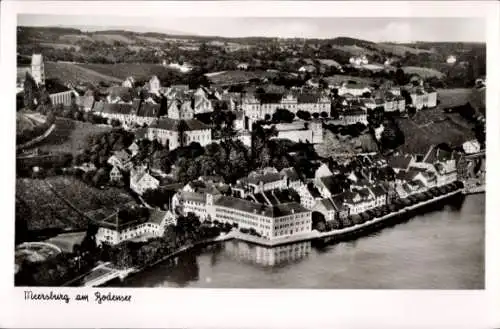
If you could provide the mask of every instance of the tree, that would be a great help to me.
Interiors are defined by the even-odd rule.
[[[312,114],[312,115],[314,119],[318,119],[319,117],[319,113],[315,112]]]
[[[35,101],[37,97],[38,92],[38,88],[36,83],[33,78],[29,72],[26,72],[25,76],[24,85],[24,106],[32,111],[35,107]]]
[[[321,117],[324,118],[328,118],[328,113],[324,111],[320,113]]]
[[[311,118],[311,113],[307,111],[299,110],[298,112],[297,110],[296,116],[300,119],[307,121],[309,121]]]
[[[278,109],[273,113],[272,118],[272,120],[275,122],[284,122],[289,123],[293,122],[294,118],[295,118],[295,114],[290,111],[286,109]]]

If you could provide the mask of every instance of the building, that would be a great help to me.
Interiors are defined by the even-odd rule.
[[[202,88],[198,88],[195,92],[193,96],[193,106],[194,114],[206,113],[213,112],[213,107],[212,103],[208,98],[206,93]]]
[[[242,70],[248,70],[249,66],[249,64],[247,63],[241,62],[243,63],[239,63],[237,66],[237,69]]]
[[[257,193],[271,190],[276,189],[283,189],[287,187],[287,178],[276,171],[273,172],[257,172],[251,173],[246,177],[238,180],[236,186],[252,193]]]
[[[432,88],[425,88],[421,86],[414,87],[410,87],[408,91],[410,95],[412,101],[411,106],[418,111],[424,108],[433,108],[437,106],[437,91]]]
[[[374,186],[369,188],[369,189],[375,200],[375,207],[378,207],[386,205],[388,201],[388,193],[385,189],[381,184],[380,184]]]
[[[152,141],[156,140],[166,147],[172,150],[183,145],[188,145],[194,142],[198,142],[202,147],[212,143],[211,128],[200,121],[195,119],[182,120],[177,120],[169,118],[161,118],[150,125],[147,129],[147,138]]]
[[[368,116],[367,111],[359,107],[355,108],[352,108],[344,110],[339,116],[339,118],[340,122],[344,125],[352,125],[357,123],[361,123],[365,125],[369,124],[368,123]]]
[[[315,73],[316,71],[316,67],[313,65],[307,65],[300,67],[298,70],[298,72],[303,73]]]
[[[44,67],[44,63],[42,54],[33,54],[32,56],[31,69],[31,75],[38,86],[45,85],[45,80],[46,80]]]
[[[125,241],[136,240],[146,240],[151,238],[163,236],[165,228],[169,225],[177,223],[174,214],[169,211],[163,211],[155,209],[147,210],[143,208],[138,208],[142,210],[135,211],[131,214],[121,211],[117,211],[102,220],[96,221],[98,228],[95,238],[98,245],[105,243],[112,245],[116,245]]]
[[[425,169],[435,174],[437,178],[436,186],[440,186],[448,184],[457,181],[457,168],[456,153],[458,152],[452,151],[452,152],[444,150],[433,144],[425,155],[422,161],[417,161],[412,163],[412,167],[418,168]]]
[[[149,92],[155,94],[159,95],[161,88],[161,83],[157,76],[154,76],[150,79],[149,84]]]
[[[319,200],[318,200],[312,209],[314,211],[321,213],[324,217],[326,222],[330,222],[335,220],[336,218],[336,210],[332,200],[329,198],[324,198]]]
[[[119,168],[115,166],[114,165],[110,172],[110,182],[116,183],[120,183],[123,182],[123,176]]]
[[[300,201],[301,205],[305,207],[307,209],[313,209],[313,208],[317,201],[323,198],[322,195],[314,185],[313,183],[310,183],[306,184],[301,184],[297,190],[296,190],[300,197]]]
[[[400,171],[407,171],[410,167],[416,160],[414,156],[410,155],[393,155],[387,158],[387,164],[394,169],[394,170],[397,174]]]
[[[224,223],[237,224],[239,228],[253,229],[264,238],[269,240],[304,233],[311,232],[312,228],[312,224],[311,211],[296,203],[278,204],[273,206],[269,206],[237,198],[219,195],[215,197],[207,194],[207,208],[209,209],[210,217]]]
[[[206,204],[206,195],[207,194],[193,191],[180,191],[174,195],[172,202],[173,209],[177,209],[178,210],[185,215],[189,213],[193,213],[199,217],[200,221],[204,221],[208,219],[208,214]]]
[[[135,84],[135,79],[131,76],[129,77],[127,77],[122,84],[122,87],[130,88],[134,88]]]
[[[286,109],[293,113],[297,113],[300,110],[312,113],[319,113],[323,112],[330,113],[331,109],[331,100],[326,94],[302,93],[297,94],[291,93],[284,94],[280,93],[263,93],[258,95],[252,94],[248,94],[243,97],[241,106],[246,116],[253,120],[265,119],[266,115],[271,117],[277,109]]]
[[[132,166],[130,154],[125,151],[126,150],[122,150],[120,151],[115,151],[112,156],[108,157],[107,163],[114,167],[116,167],[121,170],[130,170]]]
[[[282,169],[280,173],[282,177],[286,180],[286,186],[291,189],[298,190],[303,183],[302,182],[295,168],[291,167],[290,168],[286,168]]]
[[[291,123],[285,123],[273,124],[278,132],[277,136],[271,138],[284,139],[288,139],[295,142],[306,142],[314,144],[319,144],[323,142],[323,126],[321,121],[315,121],[306,122],[299,120],[297,120]],[[266,125],[267,128],[272,125]]]
[[[480,152],[481,148],[481,147],[480,143],[476,140],[471,140],[462,144],[462,147],[465,153],[468,154],[472,154]]]
[[[353,96],[355,97],[359,97],[363,96],[363,94],[372,92],[372,89],[366,85],[354,83],[343,83],[338,90],[338,95],[340,96],[344,96],[348,94]]]
[[[130,177],[130,188],[139,195],[141,195],[147,190],[156,190],[159,186],[159,180],[155,178],[146,172],[141,171],[137,172],[133,171]]]
[[[193,106],[193,102],[189,99],[176,98],[170,101],[167,108],[167,117],[172,119],[181,120],[188,120],[194,118],[195,111]]]
[[[65,91],[59,92],[51,94],[49,94],[50,99],[53,106],[54,105],[61,104],[66,106],[71,105],[72,101],[72,99],[74,96],[74,92],[71,90],[67,90]]]
[[[76,103],[80,109],[86,112],[88,112],[92,110],[94,106],[95,101],[95,97],[92,95],[89,95],[85,96],[80,96],[76,98]]]

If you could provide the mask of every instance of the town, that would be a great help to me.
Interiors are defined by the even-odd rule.
[[[190,78],[184,83],[155,74],[137,76],[132,74],[108,84],[78,81],[78,73],[68,81],[47,76],[46,67],[74,65],[47,56],[43,51],[31,53],[29,66],[18,70],[16,217],[16,285],[80,285],[97,286],[112,278],[151,266],[194,245],[234,239],[269,247],[354,232],[412,209],[458,195],[485,192],[485,114],[483,98],[487,83],[484,74],[473,74],[467,83],[474,96],[457,106],[449,102],[457,97],[436,78],[403,69],[394,55],[375,59],[367,54],[345,58],[340,63],[333,59],[309,59],[308,53],[321,53],[324,47],[285,41],[273,45],[273,52],[302,59],[289,62],[287,72],[281,69],[288,61],[241,61],[220,71],[195,74],[197,65],[181,61],[165,60],[162,52],[156,53],[158,67]],[[202,54],[220,45],[224,54],[248,51],[251,45],[203,43],[199,46]],[[447,54],[444,65],[456,65],[457,54]],[[182,42],[185,52],[197,51],[198,45]],[[453,136],[446,141],[447,131]]]

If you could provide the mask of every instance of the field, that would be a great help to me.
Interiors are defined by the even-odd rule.
[[[56,129],[40,144],[36,146],[42,151],[57,153],[72,153],[73,155],[78,154],[80,150],[86,146],[86,141],[88,136],[99,133],[111,130],[111,127],[76,121],[63,118],[56,118]]]
[[[207,75],[210,82],[217,85],[232,84],[244,83],[249,81],[252,79],[258,79],[264,76],[264,72],[259,72],[237,71],[225,71],[218,74],[213,74]]]
[[[444,74],[434,69],[424,67],[408,66],[404,66],[406,67],[402,67],[403,71],[407,74],[416,74],[420,76],[421,78],[425,79],[433,77],[441,78],[445,75]]]
[[[373,51],[363,47],[360,47],[356,45],[334,45],[333,48],[341,50],[350,54],[354,56],[371,55],[375,53]]]
[[[92,34],[92,39],[96,41],[104,42],[109,44],[113,44],[115,42],[119,42],[128,44],[132,44],[136,42],[132,39],[123,35],[113,34],[94,34],[93,36]]]
[[[24,178],[18,178],[16,181],[16,213],[21,213],[25,215],[23,220],[26,220],[29,230],[40,230],[50,228],[75,228],[82,227],[86,223],[86,219],[59,199],[51,190],[47,184],[42,180],[36,180]]]
[[[161,39],[153,37],[141,36],[136,36],[137,39],[152,43],[164,43],[165,41]]]
[[[119,206],[135,200],[123,190],[116,188],[108,188],[103,190],[92,187],[73,177],[65,176],[59,176],[57,177],[51,177],[46,179],[47,182],[56,189],[58,195],[65,199],[70,201],[76,208],[85,213],[104,208],[108,208],[112,209]]]
[[[84,40],[92,42],[93,41],[92,38],[86,35],[69,34],[67,35],[62,35],[58,38],[61,42],[65,42],[74,43],[79,41]]]
[[[96,84],[101,81],[108,82],[121,82],[122,80],[113,76],[103,74],[99,72],[93,71],[84,67],[77,65],[69,63],[53,62],[45,62],[45,69],[46,75],[48,79],[57,79],[64,83],[81,84],[85,83],[89,83]]]
[[[373,79],[365,77],[359,77],[344,75],[333,75],[335,76],[331,76],[324,78],[329,84],[334,85],[340,84],[343,82],[347,81],[351,81],[355,82],[359,84],[365,84],[369,85],[374,83],[375,82]]]
[[[112,209],[123,204],[133,201],[132,197],[127,194],[122,189],[112,188],[102,190],[89,186],[73,177],[66,176],[50,177],[44,180],[37,180],[25,178],[20,178],[16,179],[16,214],[20,215],[22,214],[28,225],[28,230],[38,230],[50,228],[61,228],[66,229],[85,228],[87,224],[88,218],[80,213],[89,213],[98,209]],[[78,208],[78,212],[65,202],[69,201],[73,207]]]
[[[71,44],[59,43],[40,43],[40,45],[44,47],[48,47],[56,49],[69,49],[73,48],[77,51],[81,50],[80,49],[80,46]]]
[[[80,64],[78,65],[80,68],[90,70],[106,76],[114,77],[122,81],[128,77],[132,76],[136,78],[150,78],[154,75],[160,76],[166,73],[172,73],[172,70],[161,65],[144,63],[139,64],[131,63],[120,63],[118,64]]]
[[[419,49],[402,45],[396,44],[392,44],[380,43],[375,46],[379,49],[397,56],[404,56],[406,52],[413,54],[425,53],[429,53],[432,52],[426,49]]]
[[[467,104],[470,98],[473,91],[472,89],[462,88],[456,88],[452,89],[437,89],[439,103],[439,107],[443,109],[450,108]]]
[[[400,150],[405,153],[409,153],[424,154],[432,144],[447,143],[453,147],[463,144],[464,142],[475,138],[472,129],[473,125],[464,119],[457,113],[444,113],[438,109],[429,109],[418,112],[413,118],[400,118],[396,119],[398,124],[405,136],[405,144],[400,147]]]

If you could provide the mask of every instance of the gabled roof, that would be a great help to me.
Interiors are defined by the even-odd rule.
[[[393,168],[407,170],[413,158],[411,155],[394,155],[389,157],[388,156],[387,162],[389,166]]]
[[[158,225],[160,225],[165,217],[168,213],[168,211],[164,211],[157,209],[152,209],[148,221],[149,222]]]
[[[130,115],[135,114],[133,108],[134,107],[130,104],[124,103],[104,103],[102,111],[104,113],[115,114],[119,114]]]
[[[290,168],[286,168],[282,169],[281,174],[292,181],[296,181],[301,179],[300,178],[295,168],[291,167]]]
[[[382,186],[383,185],[376,185],[370,188],[370,189],[375,196],[376,197],[378,197],[386,195],[387,192],[386,191]]]
[[[335,207],[332,201],[328,198],[324,198],[324,199],[319,200],[319,202],[326,210],[330,211],[335,210]]]
[[[320,97],[319,95],[310,93],[300,93],[297,98],[297,102],[300,103],[316,103],[319,101]]]
[[[140,107],[137,113],[138,116],[145,117],[159,117],[160,107],[162,107],[158,104],[154,104],[148,103],[143,102]]]

